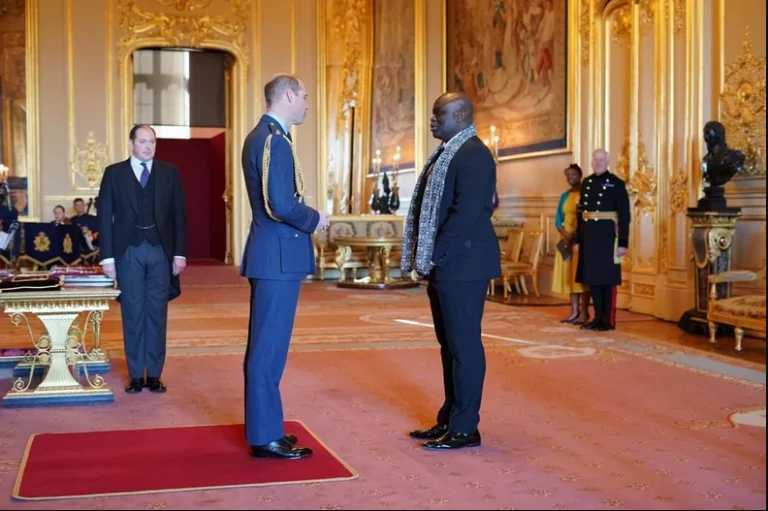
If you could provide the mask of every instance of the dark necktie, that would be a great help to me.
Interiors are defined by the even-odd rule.
[[[143,168],[140,178],[140,183],[143,189],[144,186],[145,187],[149,179],[149,171],[146,162],[141,162],[142,170]]]

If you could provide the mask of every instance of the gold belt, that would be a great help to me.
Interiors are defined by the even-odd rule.
[[[601,220],[608,220],[612,221],[618,225],[618,212],[584,212],[583,215],[584,220],[592,220],[596,221]],[[614,264],[621,264],[624,257],[620,257],[617,255],[618,245],[618,237],[616,237],[614,243]]]
[[[610,220],[614,222],[618,223],[618,212],[584,212],[582,217],[586,220]]]

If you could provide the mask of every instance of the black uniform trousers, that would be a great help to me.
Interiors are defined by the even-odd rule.
[[[590,286],[590,292],[592,297],[595,315],[594,320],[596,324],[602,324],[614,329],[616,325],[617,286],[597,285]]]
[[[581,227],[581,235],[580,252],[577,271],[577,281],[590,287],[590,291],[593,301],[595,314],[594,323],[612,328],[616,328],[616,316],[617,286],[622,284],[621,265],[616,263],[615,258],[617,246],[616,224],[610,220],[585,220]]]

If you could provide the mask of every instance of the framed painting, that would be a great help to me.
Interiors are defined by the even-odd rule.
[[[463,91],[473,99],[475,106],[475,122],[480,138],[492,143],[500,160],[535,156],[569,151],[568,38],[568,0],[444,0],[445,23],[444,28],[444,67],[446,91]]]
[[[381,159],[381,170],[391,170],[396,160],[400,170],[415,168],[416,112],[416,80],[415,57],[416,38],[415,29],[416,3],[412,0],[373,0],[373,61],[371,82],[371,154],[375,155],[377,150]],[[375,174],[372,165],[369,169],[369,175]]]

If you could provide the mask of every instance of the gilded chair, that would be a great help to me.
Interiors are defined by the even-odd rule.
[[[758,295],[749,295],[718,299],[718,284],[757,282],[766,279],[766,269],[765,264],[759,272],[741,271],[731,271],[709,276],[710,292],[707,317],[710,335],[710,344],[716,346],[717,324],[723,324],[735,327],[735,349],[739,354],[742,350],[742,344],[745,330],[752,330],[766,335],[766,296],[764,292]]]
[[[525,238],[530,240],[529,248],[527,253],[521,260],[516,262],[511,261],[502,263],[502,276],[504,288],[504,298],[508,297],[510,289],[510,282],[513,278],[522,288],[523,294],[528,295],[528,290],[525,281],[525,277],[531,277],[533,289],[536,297],[540,296],[538,284],[538,270],[544,239],[544,230],[537,230],[525,233]]]
[[[508,229],[506,239],[501,248],[501,259],[502,265],[505,263],[519,263],[522,250],[525,232],[522,227],[512,227]],[[488,290],[488,295],[495,295],[496,278],[490,282]],[[520,290],[519,282],[515,278],[515,284],[519,294]]]

